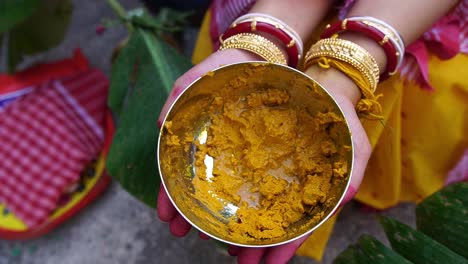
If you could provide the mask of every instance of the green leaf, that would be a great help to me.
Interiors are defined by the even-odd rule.
[[[40,0],[0,0],[0,33],[10,30],[12,27],[21,22],[31,15],[37,6]]]
[[[165,31],[169,32],[180,31],[187,22],[188,17],[193,13],[191,12],[182,12],[167,8],[162,8],[156,17],[151,16],[145,9],[141,8],[130,10],[127,14],[126,19],[132,22],[135,26],[156,31]]]
[[[339,255],[337,257],[334,262],[336,264],[347,264],[352,263],[365,264],[367,263],[372,264],[376,263],[383,264],[411,264],[411,262],[407,260],[374,238],[367,235],[364,235],[359,238],[358,244],[349,247]]]
[[[9,70],[13,71],[18,63],[22,60],[23,56],[35,54],[44,51],[57,45],[63,40],[71,17],[73,7],[72,6],[71,0],[42,0],[37,8],[31,16],[24,21],[13,28],[10,32],[8,50],[9,57],[8,60]]]
[[[351,245],[336,257],[333,262],[335,264],[364,264],[369,263],[369,259],[363,253],[356,245]]]
[[[443,245],[420,232],[417,231],[408,226],[393,219],[381,216],[380,221],[391,244],[393,249],[410,261],[417,264],[438,264],[442,263],[459,264],[467,264],[468,260],[455,253]]]
[[[156,154],[159,131],[157,123],[158,117],[176,78],[188,70],[191,66],[189,60],[180,54],[161,39],[149,32],[137,28],[132,34],[126,46],[122,50],[112,68],[111,86],[108,103],[114,112],[120,115],[119,125],[113,139],[107,162],[107,167],[110,173],[126,190],[151,207],[155,207],[160,179],[158,174]]]
[[[156,19],[166,26],[171,27],[182,26],[186,24],[188,20],[194,13],[193,11],[179,11],[174,9],[168,8],[161,8],[161,9],[158,14],[157,13]]]
[[[468,259],[468,182],[451,185],[432,195],[419,204],[416,209],[416,220],[418,230],[451,249],[453,251]]]
[[[368,235],[364,235],[359,238],[358,244],[361,249],[368,257],[372,262],[372,263],[389,264],[393,263],[397,264],[408,264],[412,263],[391,249],[386,246],[376,239]]]

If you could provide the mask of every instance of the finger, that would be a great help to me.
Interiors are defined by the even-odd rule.
[[[266,250],[266,248],[240,248],[239,252],[238,253],[238,263],[241,264],[259,264]]]
[[[182,237],[186,235],[190,231],[191,227],[190,223],[188,223],[179,213],[170,223],[170,230],[173,235],[177,237]]]
[[[341,204],[342,205],[351,200],[355,195],[358,190],[361,183],[363,179],[365,171],[369,158],[371,154],[371,146],[369,142],[368,138],[356,113],[353,106],[348,103],[344,102],[339,106],[341,106],[346,115],[352,135],[353,145],[354,160],[352,173],[350,181],[350,185]]]
[[[177,211],[170,200],[162,184],[160,186],[160,190],[158,196],[158,204],[157,209],[158,215],[161,220],[165,222],[169,222],[174,219],[177,214],[178,214]]]
[[[371,147],[369,142],[367,136],[361,126],[360,128],[352,129],[353,134],[354,154],[354,163],[353,170],[351,178],[351,182],[350,184],[356,192],[359,187],[363,179],[368,161],[370,157],[371,151]],[[354,124],[350,125],[354,127]]]
[[[195,80],[201,76],[208,70],[204,64],[207,62],[202,62],[202,63],[194,67],[187,72],[181,76],[175,81],[174,86],[169,95],[163,107],[159,116],[158,121],[160,127],[164,119],[170,108],[175,101],[182,92]]]
[[[265,263],[268,264],[280,264],[287,263],[294,255],[297,250],[308,237],[309,236],[305,236],[289,243],[279,246],[270,248],[266,254],[265,257]]]
[[[224,64],[228,64],[237,62],[246,61],[259,60],[258,56],[250,52],[242,50],[236,49],[229,49],[214,53],[205,60],[192,68],[176,80],[174,87],[169,96],[160,114],[158,121],[160,127],[165,117],[171,106],[180,94],[194,81],[198,78],[205,74],[209,71],[215,69]]]
[[[237,246],[232,245],[228,245],[228,251],[229,255],[233,256],[237,256],[241,248]]]
[[[199,232],[199,237],[203,240],[208,240],[211,238],[209,236],[202,232]]]
[[[179,95],[185,90],[185,87],[181,86],[174,86],[174,87],[171,91],[162,109],[158,119],[158,126],[161,127],[162,123],[164,120],[170,108]]]

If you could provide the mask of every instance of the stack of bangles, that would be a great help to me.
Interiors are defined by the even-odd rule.
[[[228,29],[219,37],[220,44],[220,50],[236,48],[250,51],[258,55],[267,61],[287,65],[291,67],[296,68],[301,60],[303,52],[303,42],[298,34],[284,22],[276,18],[266,14],[256,13],[250,13],[240,17],[234,21]]]
[[[377,101],[378,97],[374,93],[379,82],[384,80],[395,73],[402,63],[405,50],[405,45],[399,33],[390,25],[382,20],[371,17],[358,17],[350,17],[327,26],[322,34],[321,39],[312,46],[304,58],[304,69],[316,64],[323,68],[334,68],[342,72],[355,82],[361,91],[363,97],[356,106],[358,114],[370,118],[380,119],[382,110],[380,105]],[[280,20],[269,15],[257,13],[251,13],[242,16],[235,20],[229,28],[219,37],[221,50],[236,48],[251,51],[269,62],[287,65],[296,68],[302,58],[303,50],[303,44],[299,35],[291,28]],[[385,70],[381,72],[375,59],[366,49],[353,42],[339,38],[340,34],[350,32],[364,35],[378,43],[385,52],[387,59]]]
[[[327,68],[332,67],[342,72],[355,82],[361,91],[363,97],[356,107],[359,115],[369,118],[381,119],[382,110],[380,105],[377,101],[378,97],[374,93],[379,82],[387,78],[395,73],[402,62],[405,48],[405,45],[401,37],[393,27],[381,20],[371,17],[351,17],[327,26],[321,36],[321,39],[312,46],[305,57],[304,66],[307,68],[315,64],[323,68]],[[384,49],[387,59],[387,64],[384,71],[380,72],[377,62],[367,50],[355,43],[351,41],[340,39],[339,35],[345,32],[352,32],[361,34],[377,42]]]

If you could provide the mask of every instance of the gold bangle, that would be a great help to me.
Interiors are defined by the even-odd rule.
[[[331,67],[336,69],[342,72],[350,78],[356,85],[361,91],[362,97],[359,101],[356,106],[356,110],[359,117],[364,117],[370,119],[383,119],[382,115],[382,108],[378,100],[381,95],[376,96],[372,90],[371,92],[371,87],[366,79],[360,71],[351,65],[345,62],[332,58],[321,57],[319,58],[315,58],[310,61],[310,64],[316,64],[320,67],[325,69]]]
[[[219,49],[219,50],[234,49],[240,49],[249,51],[258,55],[267,61],[272,63],[276,63],[280,64],[287,65],[287,61],[284,55],[278,47],[272,42],[266,38],[256,34],[248,33],[240,33],[232,36],[223,41]]]
[[[379,81],[379,68],[377,62],[369,52],[360,46],[350,41],[334,38],[327,38],[319,41],[311,47],[309,51],[306,55],[304,64],[305,68],[309,67],[312,60],[320,57],[333,58],[347,63],[359,71],[367,81],[372,91],[376,91],[375,90]]]

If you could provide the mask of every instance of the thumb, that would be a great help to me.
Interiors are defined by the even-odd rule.
[[[214,69],[218,68],[219,66],[239,62],[259,60],[258,56],[250,52],[242,50],[236,49],[228,49],[222,51],[216,52],[212,54],[206,59],[192,68],[187,72],[177,79],[171,92],[161,112],[157,123],[161,126],[161,125],[169,110],[171,106],[182,92],[193,82],[207,72]]]
[[[187,72],[181,76],[176,80],[172,89],[161,111],[158,120],[158,124],[160,128],[164,120],[170,108],[180,94],[182,94],[189,85],[198,78],[205,72],[201,64],[194,67]]]

